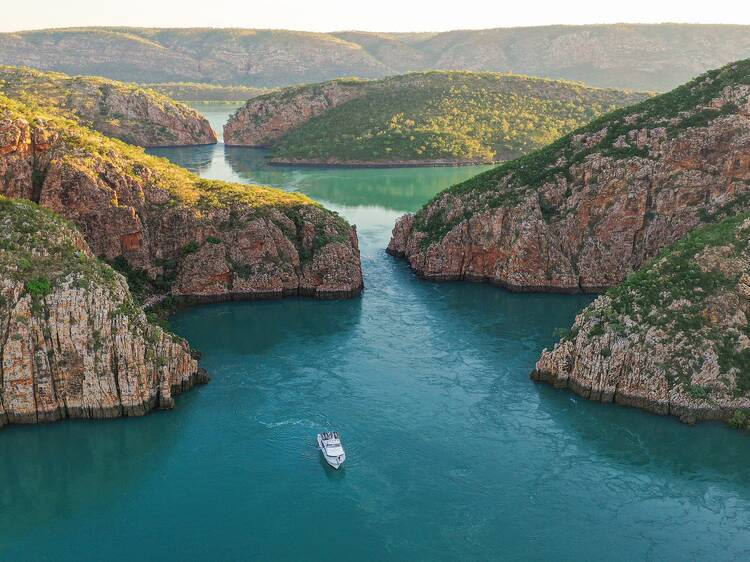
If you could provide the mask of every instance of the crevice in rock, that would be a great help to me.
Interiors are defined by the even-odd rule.
[[[111,351],[113,375],[114,382],[120,414],[124,412],[124,407],[122,403],[122,398],[119,378],[120,376],[120,370],[119,359],[116,348],[115,325],[116,320],[113,317],[110,322],[110,326],[112,337]]]

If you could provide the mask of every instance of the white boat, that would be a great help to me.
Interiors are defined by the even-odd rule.
[[[334,468],[337,469],[344,463],[346,456],[341,441],[340,437],[338,432],[325,432],[317,435],[317,439],[319,447],[327,463]]]

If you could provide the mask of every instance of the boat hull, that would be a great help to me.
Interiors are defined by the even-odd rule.
[[[345,460],[345,455],[335,456],[327,455],[325,446],[320,436],[318,436],[317,440],[319,448],[324,459],[328,465],[337,470],[342,466]]]

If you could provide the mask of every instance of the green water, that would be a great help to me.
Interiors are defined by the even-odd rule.
[[[41,427],[11,427],[0,431],[0,559],[96,560],[163,559],[230,560],[438,560],[487,559],[622,560],[742,560],[750,556],[750,438],[712,423],[691,428],[668,419],[624,408],[587,402],[527,379],[540,350],[554,342],[553,329],[566,326],[590,298],[552,295],[514,295],[486,285],[425,283],[415,278],[405,265],[382,252],[397,215],[416,208],[442,188],[477,171],[469,169],[343,170],[268,168],[261,152],[220,146],[158,151],[206,176],[274,184],[319,198],[358,225],[367,289],[361,298],[337,302],[302,300],[221,304],[190,309],[173,318],[173,328],[204,352],[203,364],[213,375],[211,383],[179,398],[175,411],[106,422],[69,422]],[[349,459],[339,473],[323,465],[313,440],[320,429],[341,430]]]

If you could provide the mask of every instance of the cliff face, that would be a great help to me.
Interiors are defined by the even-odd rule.
[[[514,290],[577,292],[596,291],[613,285],[698,225],[747,207],[750,196],[750,61],[743,61],[705,75],[672,92],[613,113],[535,153],[509,163],[441,193],[414,216],[404,216],[395,227],[388,249],[391,254],[407,258],[413,270],[425,278],[443,280],[463,279],[492,282]]]
[[[545,349],[531,376],[535,380],[548,382],[593,400],[638,407],[663,415],[674,415],[686,422],[714,419],[729,421],[734,425],[746,426],[750,409],[750,346],[748,317],[750,310],[750,217],[742,214],[690,234],[619,286],[600,297],[578,316],[570,333],[550,351]]]
[[[135,305],[124,278],[94,258],[86,243],[77,231],[52,213],[26,201],[13,201],[0,196],[0,367],[0,427],[8,423],[32,423],[53,421],[65,418],[104,418],[142,415],[154,408],[172,408],[174,395],[208,379],[192,357],[186,342],[149,323],[141,309]]]
[[[363,82],[336,81],[309,87],[305,86],[293,88],[280,92],[267,94],[250,100],[232,116],[224,126],[224,142],[229,145],[260,147],[267,146],[282,137],[291,130],[298,127],[311,119],[360,95],[365,91]]]
[[[320,298],[349,297],[359,293],[363,285],[356,231],[342,219],[304,196],[264,187],[204,180],[162,159],[149,157],[140,150],[105,138],[55,115],[39,115],[37,111],[0,97],[0,194],[32,200],[75,222],[95,254],[110,261],[128,275],[132,287],[144,298],[167,295],[204,301],[303,294]]]
[[[594,86],[666,91],[707,70],[748,55],[750,51],[750,27],[737,25],[617,24],[613,25],[556,26],[451,31],[442,33],[369,33],[361,32],[315,33],[282,30],[218,29],[88,28],[44,30],[0,34],[0,64],[23,65],[78,74],[93,74],[134,82],[202,82],[271,87],[318,82],[343,77],[379,78],[405,72],[438,69],[506,72],[585,82]]]
[[[128,84],[92,77],[73,77],[58,73],[42,72],[26,68],[0,67],[0,93],[26,103],[30,102],[64,111],[69,116],[77,118],[84,124],[108,136],[118,138],[126,142],[144,147],[213,144],[218,141],[207,120],[196,111],[155,92]]]

